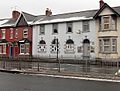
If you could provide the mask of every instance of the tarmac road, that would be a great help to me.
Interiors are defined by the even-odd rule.
[[[120,91],[120,83],[110,82],[93,81],[82,80],[78,79],[73,79],[59,78],[43,76],[29,75],[20,74],[16,74],[6,73],[0,72],[0,91]]]

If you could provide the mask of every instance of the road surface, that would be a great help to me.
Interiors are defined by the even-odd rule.
[[[32,75],[16,74],[4,73],[0,72],[0,91],[120,91],[120,83],[108,82],[92,81],[83,80],[73,79],[58,78],[50,77],[38,76]]]

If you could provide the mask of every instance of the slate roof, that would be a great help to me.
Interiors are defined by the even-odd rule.
[[[13,18],[8,18],[8,21],[0,25],[0,27],[12,27],[10,26],[14,27],[17,21],[18,20],[11,19]],[[27,21],[28,22],[32,22],[37,16],[24,12],[21,12],[21,15],[22,13]],[[18,19],[19,19],[19,18],[18,17]],[[1,20],[0,19],[0,21],[1,21]]]
[[[113,8],[120,16],[120,6],[116,6],[118,7],[113,7]]]
[[[89,10],[77,12],[66,13],[54,15],[49,16],[41,15],[36,15],[38,16],[30,14],[25,12],[21,12],[25,17],[28,23],[29,21],[31,25],[32,22],[32,24],[36,24],[37,21],[39,25],[39,22],[45,21],[49,21],[57,19],[61,20],[59,19],[65,19],[75,17],[84,17],[90,19],[91,17],[91,20],[98,11],[98,9],[95,10]],[[0,19],[0,27],[14,26],[17,20],[13,20],[12,18],[7,18],[5,19]],[[119,15],[120,13],[120,6],[116,7],[111,8],[114,9]],[[6,22],[2,22],[1,24],[1,21],[3,21],[6,20]]]
[[[85,18],[93,18],[95,14],[98,12],[99,9],[96,9],[96,10],[86,10],[86,11],[80,11],[80,12],[64,13],[64,14],[57,14],[57,15],[53,15],[48,17],[46,16],[46,17],[44,17],[42,20],[40,16],[40,19],[38,18],[38,19],[36,19],[36,21],[34,22],[35,25],[35,22],[41,22],[40,24],[42,23],[42,21],[48,21],[49,24],[49,21],[54,20],[56,19],[57,20],[57,19],[66,19],[66,18],[72,18],[72,17],[85,17]],[[117,6],[117,7],[112,7],[113,10],[115,10],[117,13],[120,14],[120,6]],[[63,22],[65,22],[64,20]],[[47,23],[47,22],[44,22]],[[37,23],[36,24],[37,24]],[[39,23],[38,24],[39,24]]]
[[[34,23],[35,25],[35,22],[48,21],[58,19],[64,19],[76,17],[81,17],[90,18],[94,16],[96,14],[97,10],[89,10],[85,11],[77,12],[68,13],[60,14],[49,16],[44,16],[42,19],[41,17],[37,19],[35,19]]]

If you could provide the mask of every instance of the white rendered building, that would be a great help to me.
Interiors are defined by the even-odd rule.
[[[96,10],[91,10],[78,12],[61,14],[55,15],[51,15],[51,11],[48,9],[46,12],[46,16],[42,17],[36,19],[33,25],[33,36],[32,55],[35,56],[47,58],[56,58],[58,52],[58,57],[62,59],[77,59],[90,58],[94,58],[95,56],[95,47],[96,35],[95,26],[95,22],[93,19],[94,14],[95,16]],[[57,41],[58,38],[58,43]]]

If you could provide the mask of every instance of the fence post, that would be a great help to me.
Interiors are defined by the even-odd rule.
[[[19,60],[19,70],[21,70],[21,60]]]
[[[39,70],[39,61],[38,63],[38,72]]]

